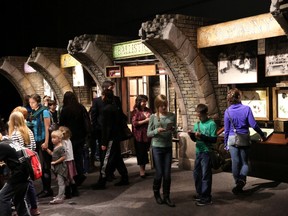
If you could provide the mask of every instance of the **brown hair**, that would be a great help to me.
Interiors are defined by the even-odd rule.
[[[154,101],[154,105],[156,110],[156,115],[158,119],[159,122],[160,120],[159,107],[163,105],[168,106],[168,104],[167,97],[164,95],[161,94],[157,96]]]
[[[241,103],[241,91],[236,88],[233,88],[229,90],[227,94],[227,100],[230,105],[232,104],[236,104]]]
[[[24,119],[27,119],[28,115],[28,111],[25,107],[21,106],[16,106],[18,107],[14,108],[12,112],[16,112],[17,111],[22,113],[24,117]]]

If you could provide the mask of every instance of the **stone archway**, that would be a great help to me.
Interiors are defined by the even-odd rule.
[[[1,71],[6,78],[11,81],[19,93],[22,99],[23,99],[25,95],[29,95],[35,93],[36,91],[34,87],[33,88],[33,83],[32,78],[38,79],[32,74],[25,74],[24,70],[24,66],[23,62],[27,61],[27,57],[4,57],[0,62],[0,67]]]
[[[69,54],[79,61],[88,72],[94,80],[97,85],[101,88],[102,83],[107,79],[108,79],[105,74],[105,67],[113,65],[113,57],[112,50],[113,44],[125,41],[129,39],[125,37],[120,37],[105,35],[92,35],[84,34],[86,35],[81,35],[74,38],[75,39],[70,41],[67,49]]]
[[[61,69],[60,64],[60,55],[65,53],[65,50],[62,50],[50,48],[35,48],[32,52],[32,53],[28,59],[27,63],[37,71],[42,74],[42,75],[49,84],[55,93],[56,97],[59,100],[60,104],[63,100],[64,95],[66,91],[73,91],[71,85],[69,81],[66,77],[64,71]]]
[[[152,21],[144,22],[139,32],[144,44],[149,48],[164,66],[169,75],[177,94],[179,106],[180,107],[183,124],[183,129],[186,130],[194,124],[195,120],[195,108],[198,103],[203,103],[208,105],[209,113],[213,115],[218,113],[218,108],[212,83],[209,75],[201,58],[200,54],[193,44],[193,41],[183,33],[183,25],[181,30],[177,25],[177,21],[182,22],[178,20],[185,18],[185,16],[171,15],[164,15],[158,16]]]

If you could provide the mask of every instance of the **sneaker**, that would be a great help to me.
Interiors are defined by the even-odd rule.
[[[38,208],[34,209],[30,209],[30,212],[31,216],[36,216],[40,215],[40,210],[39,212]]]
[[[211,200],[199,200],[201,201],[197,201],[196,204],[195,202],[196,206],[200,206],[211,205],[213,204]]]
[[[64,199],[62,199],[57,197],[48,203],[53,204],[60,204],[64,202]]]
[[[194,201],[200,201],[201,199],[200,195],[196,194],[198,195],[194,195],[193,197]]]

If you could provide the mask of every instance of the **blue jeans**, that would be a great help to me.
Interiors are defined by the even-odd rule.
[[[163,181],[171,181],[171,173],[172,155],[172,147],[163,148],[157,147],[152,147],[152,151],[153,155],[155,170],[156,170],[154,179],[161,181],[163,177]]]
[[[16,210],[18,215],[21,216],[30,216],[30,214],[28,206],[26,202],[26,194],[28,186],[28,181],[26,182],[21,182],[17,184],[12,185],[7,182],[0,191],[0,202],[1,216],[11,216],[12,212],[11,211],[11,200],[13,199]]]
[[[250,147],[236,147],[232,145],[229,146],[229,151],[231,156],[232,162],[232,172],[236,185],[238,181],[238,180],[242,180],[246,182],[246,179],[249,171],[248,160],[249,153]]]
[[[212,178],[212,171],[211,167],[210,158],[208,152],[203,152],[199,153],[196,153],[196,157],[195,162],[193,174],[194,178],[196,191],[202,200],[206,201],[210,201],[211,199]]]
[[[27,199],[30,204],[30,205],[32,209],[36,209],[38,205],[37,204],[37,199],[36,192],[33,180],[29,179],[29,183],[27,193]]]

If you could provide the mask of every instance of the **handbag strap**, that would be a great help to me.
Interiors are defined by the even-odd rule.
[[[232,120],[230,115],[228,109],[226,110],[230,121],[234,129],[235,134],[237,132]]]

